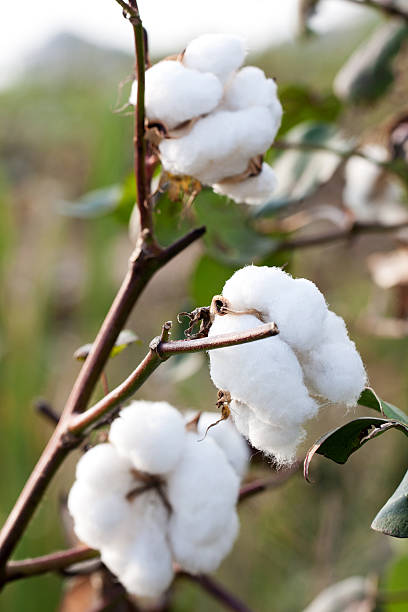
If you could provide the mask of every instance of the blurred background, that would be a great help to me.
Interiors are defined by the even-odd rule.
[[[207,2],[198,11],[195,2],[140,1],[140,10],[149,34],[152,60],[181,50],[191,37],[206,31],[232,31],[248,38],[249,60],[277,80],[285,115],[279,138],[282,143],[295,142],[295,150],[273,147],[268,156],[280,179],[279,192],[262,211],[246,211],[204,190],[191,208],[163,197],[155,213],[160,242],[167,244],[189,227],[205,222],[210,230],[203,244],[194,246],[157,274],[138,303],[127,325],[141,339],[110,362],[106,371],[110,386],[116,385],[134,368],[165,320],[174,320],[174,338],[183,334],[176,322],[177,313],[207,304],[235,269],[249,262],[283,265],[295,275],[312,279],[324,293],[332,309],[344,317],[366,363],[371,384],[380,396],[407,411],[408,258],[405,233],[374,232],[296,250],[281,243],[344,230],[351,218],[376,223],[406,221],[406,157],[403,115],[408,114],[408,25],[344,0],[313,2]],[[35,401],[43,397],[59,412],[81,365],[73,359],[74,350],[93,339],[124,275],[132,245],[128,229],[134,198],[132,170],[132,115],[126,103],[133,72],[130,29],[114,0],[91,0],[59,4],[45,0],[2,8],[0,59],[0,278],[0,394],[1,440],[0,519],[3,523],[53,428],[34,408]],[[312,467],[314,484],[309,486],[298,473],[280,488],[250,499],[241,507],[241,533],[236,546],[217,574],[222,582],[257,611],[295,612],[303,610],[323,588],[350,576],[377,576],[385,590],[408,588],[408,545],[370,530],[371,520],[395,489],[407,468],[406,440],[396,431],[366,446],[342,467],[318,457]],[[165,362],[138,394],[138,398],[167,399],[181,408],[215,409],[216,397],[204,355],[193,355]],[[66,545],[60,517],[62,500],[73,480],[74,456],[64,466],[16,552],[15,558],[40,555]],[[0,596],[1,612],[58,610],[64,593],[62,578],[52,575],[11,583]],[[172,610],[219,610],[218,605],[193,584],[178,582]],[[311,426],[303,451],[327,430],[369,411],[357,408],[351,415],[332,405]],[[380,161],[392,161],[392,172],[374,174],[375,164],[347,169],[348,151],[359,145]],[[383,607],[388,612],[408,611],[408,601]],[[268,475],[270,466],[255,463],[254,475]],[[316,143],[346,153],[342,156],[313,148]]]

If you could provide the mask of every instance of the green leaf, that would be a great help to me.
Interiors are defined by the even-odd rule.
[[[408,538],[408,470],[402,481],[392,496],[382,508],[373,520],[371,527],[375,530],[394,537],[403,538]]]
[[[361,417],[337,428],[329,432],[320,438],[307,453],[304,464],[304,473],[306,480],[309,480],[309,469],[312,458],[316,453],[324,456],[339,464],[344,464],[352,454],[358,450],[369,441],[377,437],[390,429],[398,429],[404,433],[408,438],[408,426],[397,421],[392,421],[387,419],[368,417]]]
[[[279,98],[284,109],[284,113],[282,119],[282,124],[278,134],[280,138],[290,130],[300,124],[309,121],[316,121],[330,123],[336,120],[342,108],[342,104],[338,98],[332,94],[322,94],[316,95],[316,90],[308,87],[302,84],[279,85]]]
[[[255,213],[255,217],[267,217],[275,214],[277,209],[294,203],[298,203],[315,192],[319,187],[330,179],[342,161],[342,156],[326,150],[316,149],[305,150],[301,147],[315,146],[332,149],[341,153],[348,151],[352,143],[343,140],[338,133],[335,125],[322,122],[307,122],[298,125],[287,134],[285,141],[293,145],[299,144],[299,148],[294,147],[284,151],[274,162],[273,167],[278,179],[278,187],[270,201]]]
[[[211,255],[221,262],[231,266],[240,266],[250,263],[260,263],[262,259],[271,253],[276,242],[273,238],[263,236],[257,233],[251,226],[244,208],[238,205],[227,198],[213,193],[210,189],[205,189],[197,197],[193,206],[198,222],[206,226],[207,230],[204,237],[204,241]]]
[[[62,215],[79,218],[92,218],[105,215],[115,209],[121,197],[122,189],[120,185],[115,184],[105,188],[91,191],[84,195],[78,200],[74,202],[66,201],[61,201],[57,203],[57,211]]]
[[[210,305],[213,296],[221,293],[224,284],[234,272],[238,268],[220,262],[205,254],[198,261],[191,277],[191,292],[194,303],[201,306]]]
[[[141,344],[141,341],[137,335],[131,330],[126,329],[121,331],[112,349],[110,354],[110,358],[114,357],[124,350],[124,349],[133,344],[137,343]],[[82,346],[76,350],[74,354],[74,358],[79,361],[84,361],[87,357],[93,345],[91,342]]]
[[[374,390],[368,387],[361,393],[358,403],[359,405],[371,408],[391,419],[394,419],[408,425],[408,416],[401,410],[397,407],[380,399],[377,395]]]
[[[408,601],[398,601],[392,602],[392,597],[394,593],[405,591],[407,586],[408,566],[408,556],[402,556],[392,560],[392,561],[386,572],[385,579],[382,584],[382,590],[386,596],[384,604],[384,612],[408,612]],[[390,594],[390,598],[386,597]]]
[[[360,46],[349,59],[339,72],[334,83],[335,92],[341,99],[354,103],[370,103],[377,99],[387,92],[394,80],[393,61],[400,50],[404,41],[408,40],[408,26],[397,20],[384,25],[374,32],[371,38]]]

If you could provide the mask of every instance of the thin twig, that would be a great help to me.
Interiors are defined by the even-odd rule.
[[[384,2],[373,0],[348,0],[348,1],[361,6],[375,9],[380,11],[392,17],[398,17],[408,21],[408,13],[401,8],[397,6],[392,2]]]
[[[99,552],[84,545],[67,550],[54,552],[43,556],[17,561],[12,561],[7,564],[6,569],[6,582],[13,581],[22,578],[33,576],[63,569],[75,564],[98,556]]]
[[[353,238],[358,235],[373,233],[388,233],[397,231],[408,227],[408,221],[392,224],[384,224],[380,222],[371,222],[355,221],[347,226],[346,228],[331,230],[323,234],[302,237],[278,242],[272,249],[273,253],[281,252],[332,243]]]
[[[127,379],[83,414],[74,416],[67,428],[67,435],[80,435],[94,425],[111,410],[135,393],[146,380],[157,368],[161,363],[172,355],[181,353],[211,350],[255,341],[276,335],[278,331],[276,325],[271,322],[243,332],[221,335],[208,338],[203,338],[191,340],[183,340],[167,342],[157,338],[151,344],[151,349],[143,360]]]
[[[296,462],[291,467],[286,470],[279,472],[273,477],[258,479],[243,485],[240,490],[238,501],[240,503],[248,498],[270,489],[278,488],[287,482],[292,476],[298,472],[302,462]]]
[[[35,402],[34,406],[35,410],[47,419],[51,424],[56,425],[58,424],[60,416],[59,416],[48,402],[42,399],[40,399]]]
[[[194,575],[181,571],[180,571],[178,575],[198,584],[207,592],[220,602],[220,603],[224,608],[238,612],[251,612],[249,607],[238,599],[235,595],[231,593],[222,585],[212,577],[205,575]]]

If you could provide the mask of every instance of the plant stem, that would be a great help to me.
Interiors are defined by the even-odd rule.
[[[358,235],[372,233],[385,233],[394,232],[404,228],[408,227],[408,221],[404,221],[400,223],[390,224],[384,224],[380,222],[371,222],[355,221],[344,228],[329,231],[323,234],[312,236],[307,236],[290,240],[285,240],[277,243],[272,252],[274,253],[332,243],[337,241],[351,239]]]
[[[126,380],[84,413],[73,417],[66,430],[67,435],[80,435],[96,424],[112,409],[133,395],[162,362],[172,355],[188,352],[206,351],[255,341],[276,335],[278,331],[275,323],[268,323],[244,332],[220,335],[209,338],[164,342],[159,338],[152,342],[150,351],[142,361]]]
[[[293,466],[283,471],[278,473],[273,477],[258,479],[248,483],[242,486],[239,494],[238,503],[243,501],[268,489],[271,489],[279,487],[287,482],[292,476],[298,472],[302,462],[296,462]]]
[[[100,553],[84,545],[67,550],[59,551],[46,555],[35,558],[27,559],[20,561],[12,561],[7,564],[6,569],[6,581],[8,582],[27,577],[33,576],[63,569],[80,562],[97,557]]]
[[[217,599],[224,608],[238,612],[251,612],[250,608],[249,608],[234,595],[228,591],[227,591],[225,587],[219,583],[212,577],[205,575],[194,575],[181,571],[178,575],[198,584],[207,592]]]

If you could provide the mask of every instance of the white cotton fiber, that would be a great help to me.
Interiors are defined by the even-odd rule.
[[[184,567],[190,551],[196,546],[214,546],[214,555],[216,556],[217,539],[223,533],[233,514],[239,491],[239,478],[227,460],[224,453],[214,441],[208,437],[200,443],[197,435],[189,433],[186,451],[182,460],[175,471],[168,477],[168,497],[173,510],[169,525],[169,536],[175,560]],[[201,563],[198,557],[197,564]]]
[[[225,195],[239,203],[245,203],[251,205],[261,205],[267,203],[270,199],[277,185],[277,178],[273,170],[267,163],[263,163],[261,172],[257,176],[249,178],[239,182],[229,181],[223,181],[212,185],[214,191],[221,195]]]
[[[239,523],[238,516],[235,509],[231,514],[222,532],[211,542],[200,544],[192,540],[188,540],[184,539],[178,549],[178,555],[177,559],[181,566],[187,571],[193,574],[214,572],[218,567],[222,561],[230,552],[237,537],[239,529]]]
[[[303,366],[306,379],[311,388],[315,393],[332,402],[345,404],[349,406],[354,406],[366,384],[366,374],[361,358],[352,341],[348,340],[346,342],[326,343],[311,351],[308,357],[304,359]]]
[[[245,45],[243,41],[240,37],[226,34],[212,33],[214,34],[205,34],[196,38],[188,44],[185,50],[182,62],[186,67],[200,71],[205,73],[210,72],[214,74],[224,83],[231,73],[242,65],[246,54]]]
[[[248,440],[254,447],[269,456],[273,456],[276,464],[287,464],[292,462],[296,457],[296,450],[298,446],[303,439],[305,434],[304,429],[299,425],[291,424],[286,426],[268,422],[259,418],[257,412],[251,409],[248,405],[236,400],[232,400],[230,408],[232,417],[237,428]]]
[[[214,412],[201,412],[197,429],[200,439],[204,436],[212,438],[225,454],[228,461],[234,469],[241,480],[248,468],[249,454],[249,449],[244,439],[234,425],[231,419],[225,420],[208,429],[208,427],[218,421],[221,417],[220,413]],[[186,415],[186,421],[191,420],[197,414],[190,411]]]
[[[143,509],[139,517],[138,528],[133,538],[129,535],[129,542],[123,552],[128,562],[118,577],[129,593],[144,597],[157,597],[167,589],[173,579],[172,557],[166,533],[169,514],[155,491],[143,495]]]
[[[309,395],[303,380],[303,373],[295,353],[279,336],[276,336],[254,342],[210,351],[210,372],[213,382],[219,389],[228,390],[233,398],[248,404],[263,420],[284,426],[301,423],[305,420],[313,417],[317,412],[318,408],[316,403]],[[240,332],[257,327],[262,324],[257,317],[250,315],[217,315],[210,330],[209,337],[225,333]]]
[[[130,459],[135,469],[154,474],[164,474],[173,469],[180,458],[184,448],[185,440],[185,423],[180,413],[166,402],[156,402],[134,401],[129,406],[122,410],[119,417],[113,423],[110,430],[109,439],[120,454]]]
[[[74,528],[78,536],[83,542],[92,547],[99,548],[115,537],[119,537],[126,525],[126,522],[129,518],[129,505],[124,497],[111,492],[106,486],[101,490],[92,488],[87,484],[80,481],[76,481],[70,491],[68,498],[68,509],[74,519]]]
[[[164,123],[168,129],[172,129],[188,120],[210,112],[216,107],[222,96],[222,86],[218,78],[212,74],[200,72],[186,68],[179,61],[161,61],[146,71],[145,98],[146,117],[151,121],[158,121]],[[137,82],[134,82],[130,98],[132,104],[137,104]]]
[[[226,283],[223,290],[223,296],[229,300],[232,309],[242,310],[252,308],[259,310],[265,315],[265,321],[275,322],[278,326],[281,339],[285,341],[296,351],[306,351],[319,343],[323,325],[327,314],[327,306],[323,295],[313,283],[306,279],[294,279],[278,267],[268,267],[246,266],[235,273]]]
[[[222,110],[214,112],[196,122],[188,134],[182,137],[163,140],[160,145],[160,150],[163,167],[168,171],[177,175],[184,174],[194,176],[203,183],[211,184],[241,173],[247,169],[250,159],[265,152],[273,141],[275,130],[274,123],[267,108],[260,106],[255,106],[235,112]]]
[[[280,126],[282,115],[282,107],[279,101],[277,93],[277,86],[274,80],[267,78],[262,70],[253,66],[247,66],[238,71],[228,82],[225,88],[222,102],[222,106],[232,111],[259,105],[268,107],[276,127],[275,136]]]
[[[133,466],[129,460],[119,455],[117,450],[110,444],[99,444],[88,451],[82,456],[77,465],[76,470],[76,476],[77,480],[90,485],[103,491],[108,482],[110,491],[114,491],[121,492],[125,495],[132,487],[134,482],[134,477],[131,472]]]

